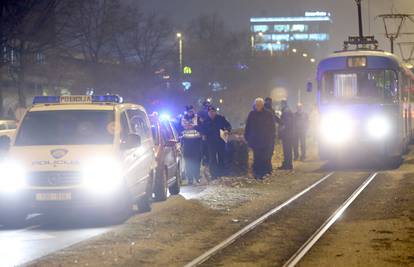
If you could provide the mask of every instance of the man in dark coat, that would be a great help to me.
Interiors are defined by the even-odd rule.
[[[208,99],[202,102],[202,109],[198,112],[198,116],[200,121],[200,125],[201,125],[209,118],[208,114],[208,110],[211,105],[211,103]],[[207,142],[204,137],[202,141],[202,162],[203,166],[207,166],[209,162],[209,157],[208,146]]]
[[[280,127],[279,128],[279,136],[282,140],[283,152],[284,159],[282,165],[279,169],[286,170],[293,170],[292,157],[292,153],[294,141],[295,129],[295,125],[294,116],[289,107],[286,101],[282,101],[281,104],[282,110],[282,114],[279,123]]]
[[[185,115],[181,119],[181,126],[183,129],[182,133],[183,155],[185,163],[185,175],[188,180],[189,185],[192,185],[194,181],[199,182],[200,181],[201,149],[201,145],[200,122],[198,117],[195,113],[194,107],[190,105],[186,107]]]
[[[276,132],[274,118],[270,112],[264,108],[264,100],[261,98],[256,98],[254,106],[254,110],[249,113],[245,130],[245,138],[249,146],[253,151],[254,156],[253,171],[256,179],[262,179],[266,175],[272,173],[272,165],[271,161],[273,153]]]
[[[224,116],[218,115],[216,108],[210,106],[208,109],[208,119],[203,122],[202,127],[202,133],[205,137],[208,149],[209,155],[209,166],[210,172],[212,179],[216,179],[224,174],[225,168],[225,161],[226,143],[222,136],[228,134],[231,130],[231,124],[226,120]]]
[[[300,160],[303,161],[306,159],[306,138],[308,129],[309,121],[308,115],[303,111],[303,105],[299,103],[297,107],[297,111],[294,115],[295,125],[295,130],[294,151],[294,159],[297,160],[299,159],[299,146],[300,148]]]

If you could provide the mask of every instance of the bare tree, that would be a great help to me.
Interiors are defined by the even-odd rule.
[[[11,1],[1,1],[1,20],[2,24],[1,29],[1,48],[3,53],[2,60],[3,66],[6,65],[9,75],[15,83],[18,93],[19,105],[24,107],[26,103],[25,95],[26,77],[28,69],[34,64],[44,62],[44,52],[55,46],[56,29],[55,16],[64,0],[33,0]],[[1,104],[3,99],[0,99]]]
[[[127,63],[131,63],[136,66],[138,71],[145,73],[151,72],[155,69],[165,65],[169,60],[174,47],[174,39],[172,23],[168,19],[163,18],[156,14],[150,14],[148,15],[141,13],[138,6],[131,4],[125,8],[122,27],[122,31],[115,35],[114,45],[121,61]]]
[[[120,6],[119,0],[74,0],[71,8],[71,12],[67,15],[68,22],[64,32],[65,43],[65,47],[68,52],[75,56],[81,54],[84,60],[94,63],[98,63],[107,62],[112,54],[112,47],[113,35],[122,30],[113,26],[118,25]]]
[[[194,20],[189,24],[191,25],[187,30],[186,61],[193,69],[193,76],[196,81],[200,83],[199,88],[206,88],[210,82],[228,83],[237,75],[238,71],[237,67],[241,60],[247,55],[245,47],[247,43],[247,38],[241,33],[230,32],[225,26],[223,21],[216,15],[204,15]]]

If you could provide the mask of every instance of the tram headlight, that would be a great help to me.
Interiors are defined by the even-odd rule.
[[[374,117],[369,120],[367,126],[367,131],[370,137],[374,138],[375,139],[381,139],[385,137],[390,133],[391,127],[390,123],[386,118],[379,116],[378,117]]]
[[[351,139],[353,131],[354,125],[352,119],[345,113],[339,112],[335,112],[324,116],[321,122],[321,136],[324,142],[335,144],[343,144],[347,142]]]

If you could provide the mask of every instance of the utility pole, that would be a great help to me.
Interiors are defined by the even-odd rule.
[[[358,13],[359,29],[359,36],[360,38],[364,37],[363,30],[362,12],[362,5],[361,7],[362,0],[355,0],[357,4],[358,9]]]

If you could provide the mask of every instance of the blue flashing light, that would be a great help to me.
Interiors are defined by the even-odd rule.
[[[60,103],[60,96],[35,96],[33,100],[33,104],[53,104]]]
[[[160,121],[170,121],[171,119],[171,118],[170,114],[166,113],[162,113],[159,117]]]
[[[123,103],[123,98],[117,95],[109,95],[99,96],[93,95],[92,98],[92,102],[95,103]]]

